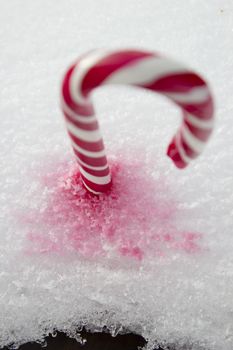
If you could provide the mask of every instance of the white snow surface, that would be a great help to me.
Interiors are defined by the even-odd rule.
[[[105,325],[113,335],[123,331],[131,331],[143,335],[149,342],[148,346],[175,344],[178,349],[233,350],[233,118],[233,5],[232,0],[71,0],[6,0],[0,0],[0,111],[1,115],[0,164],[0,346],[13,344],[17,346],[28,341],[42,341],[44,336],[55,329],[64,331],[73,336],[82,325],[99,332]],[[191,254],[184,251],[168,250],[164,256],[148,254],[140,261],[108,254],[102,259],[85,259],[74,251],[38,253],[29,253],[28,222],[21,223],[19,217],[26,216],[30,210],[41,211],[46,207],[49,190],[39,182],[52,168],[66,161],[71,165],[75,162],[59,105],[59,92],[62,75],[69,64],[89,49],[102,48],[142,48],[163,53],[189,65],[209,81],[216,99],[216,124],[215,131],[203,155],[183,171],[178,170],[165,155],[167,145],[180,121],[180,111],[164,98],[145,91],[124,87],[106,87],[95,92],[93,96],[108,154],[114,158],[118,155],[129,160],[137,148],[145,155],[145,171],[155,182],[161,177],[167,186],[157,187],[149,196],[166,197],[165,187],[177,203],[176,229],[202,233],[200,251]],[[46,235],[56,234],[50,230]]]

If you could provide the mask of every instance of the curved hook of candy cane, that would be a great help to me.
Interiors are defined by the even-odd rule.
[[[90,97],[90,93],[96,88],[103,85],[118,84],[132,85],[151,90],[166,96],[182,109],[183,117],[181,125],[168,147],[167,154],[178,168],[184,168],[201,153],[212,131],[214,122],[213,115],[213,99],[207,84],[201,77],[182,64],[154,53],[138,50],[124,50],[109,52],[102,50],[95,50],[83,56],[69,68],[65,75],[62,85],[62,107],[65,117],[74,152],[77,159],[84,184],[89,191],[98,194],[108,191],[111,185],[111,178],[101,134]]]

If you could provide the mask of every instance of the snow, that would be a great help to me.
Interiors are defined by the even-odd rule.
[[[83,326],[98,331],[105,326],[114,334],[123,331],[132,331],[140,334],[148,340],[151,348],[156,344],[174,344],[181,348],[185,343],[190,349],[231,350],[233,346],[233,237],[232,233],[233,213],[233,145],[232,141],[233,83],[233,5],[231,0],[185,0],[146,0],[97,0],[36,1],[0,0],[0,61],[1,97],[0,206],[0,346],[12,344],[17,345],[33,340],[42,341],[44,336],[55,329],[64,331],[75,336],[76,328]],[[110,197],[102,197],[100,202],[83,192],[59,103],[59,92],[61,80],[67,66],[79,56],[91,49],[99,47],[113,48],[136,47],[161,52],[187,64],[205,77],[211,85],[216,101],[216,124],[215,131],[203,155],[184,170],[178,170],[165,155],[166,147],[180,122],[180,110],[160,96],[133,88],[107,86],[95,92],[94,100],[115,180],[115,187]],[[141,174],[147,174],[147,182],[143,183]]]

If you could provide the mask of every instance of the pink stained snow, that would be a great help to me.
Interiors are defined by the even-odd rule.
[[[147,173],[145,177],[145,163],[127,158],[110,161],[113,183],[110,193],[98,197],[87,192],[83,186],[77,164],[71,167],[65,164],[55,166],[58,171],[51,172],[44,170],[45,176],[40,179],[43,187],[47,192],[46,203],[39,211],[35,209],[28,210],[28,214],[21,217],[21,222],[26,227],[28,243],[25,252],[32,254],[47,254],[56,253],[64,255],[75,252],[83,258],[90,260],[106,257],[111,258],[122,257],[139,261],[147,256],[162,257],[181,252],[188,254],[198,253],[201,249],[201,243],[202,235],[196,232],[180,231],[176,228],[176,217],[182,215],[177,208],[177,203],[163,179],[157,180]]]

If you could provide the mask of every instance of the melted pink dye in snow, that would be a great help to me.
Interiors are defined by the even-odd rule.
[[[57,173],[50,174],[43,178],[43,185],[47,192],[46,203],[40,210],[33,210],[24,217],[24,221],[30,229],[28,236],[30,242],[29,253],[46,253],[55,252],[63,254],[73,251],[78,252],[81,256],[89,259],[101,257],[110,257],[123,256],[140,260],[147,256],[165,256],[173,252],[182,251],[188,253],[194,253],[200,250],[199,242],[202,235],[191,232],[180,232],[176,227],[177,206],[163,180],[156,180],[149,175],[144,179],[145,167],[144,162],[128,160],[122,161],[112,161],[111,166],[113,185],[109,193],[97,197],[87,192],[83,186],[77,164],[67,173],[67,165],[62,166],[63,170]]]

